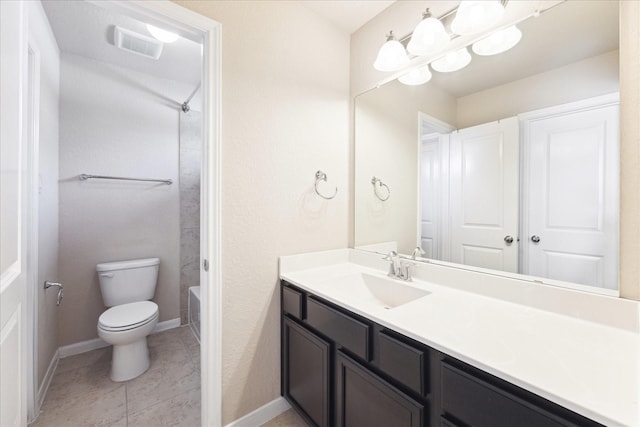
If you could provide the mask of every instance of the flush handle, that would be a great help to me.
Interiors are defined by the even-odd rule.
[[[107,277],[109,278],[114,277],[114,273],[99,273],[99,276],[102,277]]]
[[[45,290],[51,287],[57,287],[58,289],[57,300],[57,304],[55,305],[59,306],[63,298],[63,286],[61,283],[46,281],[44,283],[44,288]]]

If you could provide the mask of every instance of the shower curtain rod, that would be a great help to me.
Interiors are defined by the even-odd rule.
[[[185,101],[181,106],[182,111],[186,113],[190,110],[190,108],[189,103],[201,87],[201,82],[200,82],[191,94]]]

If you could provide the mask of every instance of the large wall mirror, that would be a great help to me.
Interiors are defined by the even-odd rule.
[[[355,97],[355,247],[385,253],[392,249],[409,256],[417,246],[423,250],[422,258],[514,274],[523,274],[534,280],[618,295],[619,210],[619,118],[618,1],[567,1],[517,25],[523,33],[521,42],[507,52],[493,56],[475,56],[466,68],[450,73],[433,72],[433,79],[421,86],[407,86],[395,80]]]

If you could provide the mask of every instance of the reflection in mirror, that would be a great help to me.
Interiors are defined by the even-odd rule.
[[[434,73],[431,81],[421,86],[406,86],[395,80],[355,98],[355,247],[384,253],[392,249],[410,255],[418,245],[425,251],[425,258],[543,278],[546,283],[572,286],[567,282],[615,291],[618,287],[619,121],[618,1],[565,2],[519,24],[523,36],[518,46],[497,56],[474,56],[468,68],[452,73]],[[382,178],[393,194],[384,202],[372,189],[372,177]]]

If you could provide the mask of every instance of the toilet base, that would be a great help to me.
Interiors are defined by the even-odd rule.
[[[150,359],[146,336],[141,339],[128,344],[113,345],[113,351],[110,376],[111,380],[115,382],[121,382],[130,380],[135,378],[147,371],[150,365]]]

